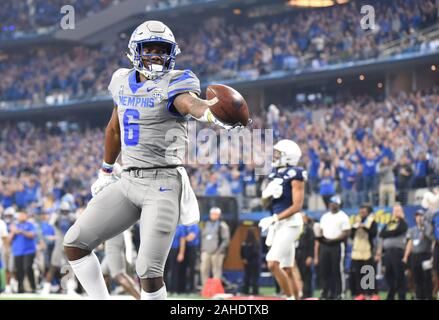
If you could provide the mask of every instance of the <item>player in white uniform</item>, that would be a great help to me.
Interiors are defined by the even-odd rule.
[[[106,129],[104,158],[98,180],[91,186],[94,196],[84,212],[66,234],[64,244],[68,259],[78,279],[87,293],[94,299],[105,299],[109,298],[98,260],[92,250],[105,240],[112,238],[140,220],[140,246],[136,262],[136,271],[141,281],[141,300],[166,299],[166,287],[163,281],[164,266],[178,222],[187,225],[199,222],[198,205],[186,172],[182,166],[188,135],[186,130],[188,118],[192,117],[199,121],[213,123],[227,129],[233,128],[215,118],[209,108],[218,99],[206,100],[198,98],[200,87],[198,78],[190,70],[174,70],[175,59],[180,50],[170,29],[160,21],[147,21],[136,28],[130,39],[128,57],[133,65],[133,69],[119,69],[113,74],[109,87],[115,106],[111,119]],[[124,172],[119,180],[112,174],[113,165],[121,152]]]
[[[268,230],[266,242],[270,249],[266,256],[267,265],[284,293],[288,299],[294,299],[293,290],[295,286],[295,280],[293,274],[293,269],[295,258],[295,242],[299,238],[303,225],[303,220],[300,212],[303,208],[305,183],[307,179],[307,174],[304,168],[297,166],[302,153],[299,147],[294,141],[288,140],[281,140],[273,147],[274,151],[273,158],[273,171],[267,176],[270,181],[262,193],[262,201],[266,203],[271,200],[273,215],[260,220],[259,225],[263,231]]]

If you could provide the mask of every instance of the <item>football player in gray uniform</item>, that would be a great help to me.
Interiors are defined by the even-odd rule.
[[[163,277],[164,266],[178,222],[187,225],[199,222],[199,211],[197,201],[185,170],[182,166],[188,137],[187,122],[190,117],[202,122],[210,122],[228,130],[233,128],[217,119],[209,109],[218,99],[204,100],[199,98],[200,84],[196,76],[189,70],[174,70],[175,60],[180,51],[172,32],[166,25],[158,21],[146,21],[135,29],[129,41],[127,56],[133,64],[133,69],[118,69],[113,75],[108,88],[113,98],[115,106],[105,134],[104,158],[98,179],[92,186],[93,197],[84,212],[65,235],[64,244],[67,257],[77,278],[92,299],[109,299],[109,294],[104,281],[99,262],[93,251],[100,243],[117,235],[139,221],[141,241],[136,262],[136,272],[141,280],[141,299],[148,300],[165,299],[167,295]],[[123,170],[120,180],[113,174],[113,166],[121,152]]]

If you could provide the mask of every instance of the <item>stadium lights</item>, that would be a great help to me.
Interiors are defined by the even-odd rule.
[[[380,90],[381,89],[383,88],[383,83],[382,82],[378,82],[377,86]]]
[[[316,8],[321,7],[329,7],[338,4],[344,4],[349,2],[349,0],[290,0],[288,3],[289,6],[302,7],[312,7]]]
[[[365,80],[365,76],[362,74],[359,75],[359,80],[361,81]]]
[[[437,69],[436,65],[431,65],[431,69],[434,73]]]
[[[337,84],[341,85],[343,82],[342,78],[337,78],[336,83],[337,81]]]
[[[237,8],[233,9],[233,14],[238,15],[242,14],[241,13],[241,9]]]

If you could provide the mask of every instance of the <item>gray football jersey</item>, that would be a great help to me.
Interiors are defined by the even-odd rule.
[[[108,88],[117,107],[121,134],[121,148],[123,168],[136,167],[147,168],[152,167],[183,164],[187,142],[187,118],[180,115],[173,105],[173,101],[178,94],[186,92],[193,92],[200,95],[200,84],[198,78],[189,70],[173,70],[156,79],[138,83],[136,79],[136,70],[123,68],[117,70],[113,75]]]

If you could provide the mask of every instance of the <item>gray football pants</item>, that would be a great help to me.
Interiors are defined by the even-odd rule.
[[[90,201],[86,209],[66,234],[64,240],[64,246],[75,247],[91,251],[101,243],[119,234],[134,224],[140,219],[140,246],[136,262],[136,272],[140,278],[153,278],[163,276],[164,267],[179,220],[180,210],[180,200],[182,188],[181,177],[176,168],[169,169],[154,169],[123,172],[120,180],[104,189]]]

